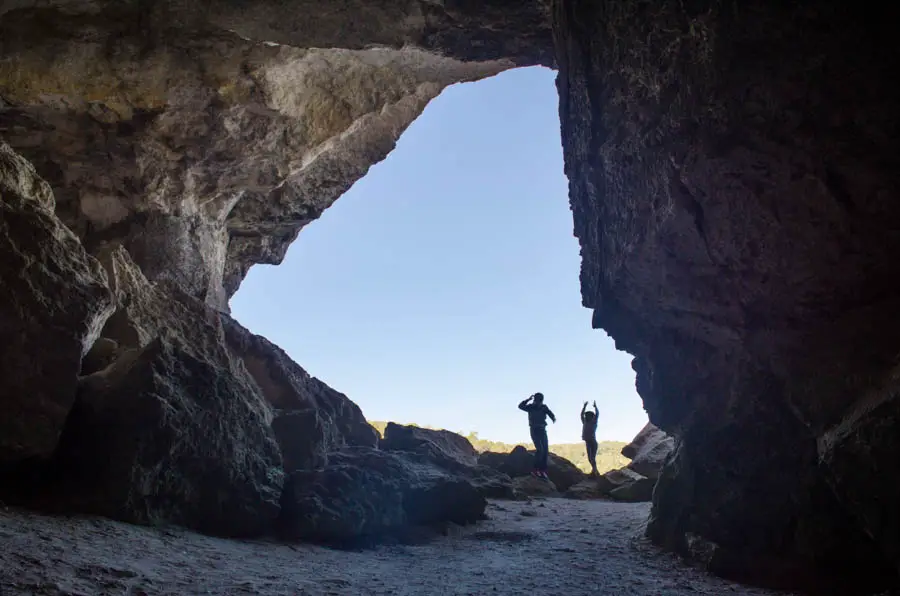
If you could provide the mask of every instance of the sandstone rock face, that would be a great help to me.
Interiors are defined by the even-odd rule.
[[[898,90],[888,82],[900,64],[891,27],[894,9],[873,10],[849,3],[828,3],[817,7],[760,2],[738,7],[715,2],[663,3],[651,11],[639,3],[563,0],[553,3],[563,144],[575,225],[583,256],[581,277],[584,306],[594,309],[594,326],[606,329],[621,348],[634,354],[638,390],[653,423],[675,438],[676,449],[656,488],[650,534],[658,542],[685,552],[687,535],[700,536],[730,553],[744,579],[753,578],[755,561],[768,582],[764,559],[773,554],[815,574],[884,575],[883,560],[862,528],[883,508],[847,489],[894,484],[873,471],[895,450],[892,442],[853,413],[872,391],[889,385],[900,341],[896,326],[900,209]],[[832,426],[860,424],[861,440],[820,441]],[[872,453],[873,463],[854,471],[862,453]],[[787,584],[798,573],[781,574]]]
[[[446,85],[487,77],[518,64],[553,64],[548,6],[540,0],[521,2],[511,14],[507,2],[497,1],[473,5],[412,0],[375,6],[365,2],[290,3],[262,2],[251,7],[224,0],[198,7],[180,2],[115,5],[86,0],[73,2],[0,2],[0,135],[34,162],[58,193],[60,218],[78,234],[92,253],[111,241],[125,246],[150,281],[174,281],[187,293],[221,309],[254,263],[279,263],[299,232],[391,150],[400,134]]]
[[[327,469],[296,472],[289,477],[283,498],[280,531],[285,537],[333,543],[349,543],[402,532],[410,527],[446,523],[467,524],[483,518],[487,502],[474,486],[463,478],[440,468],[424,459],[397,452],[387,452],[365,447],[351,447],[332,455]]]
[[[224,313],[221,320],[225,330],[226,343],[231,354],[243,363],[259,390],[273,410],[272,426],[283,455],[285,472],[290,473],[298,470],[319,468],[327,464],[329,452],[338,450],[346,446],[365,446],[374,447],[377,443],[377,433],[367,422],[359,407],[347,397],[309,374],[292,360],[279,348],[261,336],[252,334]]]
[[[102,332],[123,349],[111,364],[81,380],[75,405],[69,417],[55,457],[54,493],[69,508],[139,523],[176,523],[208,533],[233,536],[259,535],[270,529],[278,515],[283,476],[281,455],[271,427],[272,412],[254,386],[243,366],[229,354],[218,315],[199,300],[147,281],[123,248],[107,253],[105,262],[120,305]]]
[[[0,343],[2,350],[0,371],[0,468],[34,458],[46,458],[52,454],[76,394],[77,378],[83,356],[88,352],[113,308],[113,300],[100,264],[88,255],[77,238],[54,216],[54,199],[50,188],[27,161],[0,141],[0,255]]]
[[[622,449],[622,454],[633,461],[627,467],[639,474],[653,480],[657,479],[667,457],[674,450],[674,439],[668,436],[662,431],[649,422],[629,444]]]
[[[509,453],[502,453],[486,452],[479,455],[479,463],[497,470],[514,478],[529,476],[534,468],[534,451],[529,451],[519,444]],[[550,452],[548,460],[548,476],[558,490],[565,491],[571,486],[585,479],[586,475],[572,463],[565,459]]]
[[[467,438],[455,433],[441,429],[428,429],[410,425],[400,425],[389,421],[385,429],[385,436],[380,442],[381,449],[414,455],[448,471],[466,478],[485,498],[510,499],[515,496],[512,481],[509,475],[489,466],[479,465],[476,451]]]

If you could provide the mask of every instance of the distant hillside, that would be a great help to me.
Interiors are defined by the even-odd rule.
[[[615,441],[600,441],[598,446],[597,465],[600,473],[623,467],[631,461],[621,455],[621,449],[628,443]],[[590,468],[583,443],[550,444],[550,451],[569,460],[585,472],[589,472]],[[476,432],[467,432],[453,431],[467,438],[473,445],[478,452],[488,451],[506,453],[511,451],[518,444],[511,444],[481,439]],[[381,421],[368,421],[376,430],[382,437],[388,422]],[[412,426],[437,430],[433,427],[413,424]],[[520,443],[530,450],[534,447],[531,443]]]

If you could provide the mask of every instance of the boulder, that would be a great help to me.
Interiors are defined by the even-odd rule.
[[[514,478],[524,476],[529,476],[534,468],[534,451],[528,451],[525,447],[518,445],[510,453],[485,452],[480,455],[478,460],[480,464],[493,468]],[[587,478],[587,475],[571,462],[550,452],[548,460],[548,475],[558,489],[563,491]]]
[[[367,422],[360,408],[347,397],[309,374],[289,357],[284,351],[261,336],[253,334],[226,314],[220,314],[227,348],[234,358],[242,362],[260,393],[273,409],[272,426],[283,454],[285,471],[289,473],[299,470],[322,467],[328,464],[328,453],[349,446],[376,446],[378,438],[377,433]]]
[[[655,480],[646,477],[642,477],[621,485],[609,491],[609,495],[613,500],[628,502],[648,502],[652,501]]]
[[[478,463],[478,453],[467,438],[451,431],[440,429],[427,429],[411,425],[400,425],[389,421],[385,429],[384,437],[380,443],[381,448],[396,451],[417,451],[430,453],[436,460],[452,460],[460,465],[473,466]]]
[[[519,476],[513,479],[513,487],[517,497],[559,497],[559,492],[557,487],[551,480],[535,477],[529,474],[525,476]]]
[[[389,422],[385,429],[385,435],[379,444],[384,450],[414,454],[440,467],[464,477],[476,487],[485,498],[510,499],[515,497],[511,478],[506,474],[488,466],[479,465],[476,450],[464,436],[442,429],[428,429],[410,425],[408,426]]]
[[[612,470],[602,475],[595,477],[590,477],[570,487],[563,496],[567,498],[578,499],[595,499],[608,497],[618,501],[633,502],[651,501],[653,491],[656,481],[641,475],[628,467]]]
[[[508,475],[486,466],[478,465],[464,471],[459,471],[456,473],[463,473],[464,477],[486,498],[499,499],[514,499],[516,496],[513,481]]]
[[[589,478],[569,487],[562,496],[566,498],[580,500],[602,499],[608,497],[609,486],[602,481],[602,476],[595,478]]]
[[[3,356],[0,363],[0,467],[36,458],[46,458],[52,454],[74,400],[82,357],[88,352],[113,309],[113,300],[103,271],[98,262],[88,255],[78,239],[54,215],[55,202],[49,185],[38,176],[33,166],[0,141],[0,255],[0,342]]]
[[[60,442],[57,461],[61,495],[73,509],[140,524],[173,523],[216,535],[253,536],[266,532],[277,517],[283,477],[280,454],[255,389],[226,365],[197,358],[178,338],[160,337],[145,347],[129,351],[108,368],[82,379],[76,402]]]
[[[286,538],[308,540],[327,543],[349,543],[403,533],[413,527],[447,523],[466,524],[483,518],[487,502],[470,482],[413,454],[383,451],[366,447],[349,447],[331,455],[328,467],[317,470],[298,471],[289,476],[282,499],[282,513],[279,524],[280,533]]]
[[[257,535],[266,531],[277,517],[283,476],[281,455],[271,427],[273,414],[242,364],[228,352],[219,313],[170,284],[149,282],[121,246],[100,252],[119,305],[103,330],[106,345],[117,344],[114,361],[99,371],[81,378],[76,403],[69,417],[55,457],[52,482],[56,499],[67,509],[90,512],[137,523],[174,523],[212,534],[235,536]]]
[[[647,478],[626,467],[616,470],[612,470],[595,478],[590,478],[575,485],[564,495],[571,498],[599,498],[605,496],[621,501],[634,502],[651,501],[655,480]]]
[[[667,458],[674,448],[674,439],[648,421],[645,426],[632,441],[622,449],[622,454],[632,460],[627,467],[641,475],[654,480],[658,478],[661,470]]]

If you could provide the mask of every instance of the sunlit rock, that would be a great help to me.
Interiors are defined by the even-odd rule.
[[[512,16],[501,2],[470,8],[415,1],[374,6],[361,2],[356,7],[265,2],[248,7],[225,0],[199,7],[177,2],[109,6],[86,2],[0,3],[0,135],[30,158],[58,192],[59,215],[93,253],[109,242],[123,244],[151,281],[172,280],[192,295],[222,310],[254,263],[279,263],[302,227],[315,218],[392,149],[399,135],[446,85],[488,77],[518,64],[552,63],[548,8],[539,1],[523,3]]]
[[[632,460],[627,467],[645,477],[655,480],[658,476],[668,456],[674,448],[674,440],[651,423],[648,423],[629,444],[622,449],[622,454]]]
[[[251,333],[227,315],[221,314],[221,320],[224,327],[226,344],[233,357],[241,361],[261,394],[272,409],[272,426],[283,455],[285,472],[290,473],[298,470],[324,467],[328,462],[328,453],[349,446],[365,446],[374,447],[377,443],[377,433],[367,422],[360,408],[345,395],[333,389],[318,379],[310,375],[282,350],[264,338]]]

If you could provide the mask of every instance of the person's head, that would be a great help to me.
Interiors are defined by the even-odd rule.
[[[595,413],[592,411],[586,411],[585,414],[585,420],[590,421],[592,421],[595,417]]]
[[[534,403],[539,404],[543,403],[544,397],[542,393],[539,392],[534,394]]]

